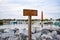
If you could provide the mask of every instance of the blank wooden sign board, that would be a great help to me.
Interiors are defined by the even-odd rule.
[[[37,16],[37,10],[25,9],[23,9],[23,16],[28,16],[28,40],[31,40],[31,16]]]
[[[37,16],[37,10],[25,9],[23,11],[23,15],[26,16]]]

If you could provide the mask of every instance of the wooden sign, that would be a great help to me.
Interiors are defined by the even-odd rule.
[[[25,9],[23,11],[23,15],[26,16],[37,16],[37,10]]]
[[[28,16],[28,40],[29,40],[33,39],[31,37],[31,16],[37,16],[37,10],[36,10],[24,9],[23,12],[23,16]]]

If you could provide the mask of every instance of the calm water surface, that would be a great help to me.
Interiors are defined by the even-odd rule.
[[[28,28],[28,24],[13,24],[9,25],[2,25],[1,24],[0,29],[9,28],[14,29],[15,28],[22,29],[26,28],[27,29]],[[59,26],[51,25],[43,25],[44,28],[54,27],[58,27]],[[37,27],[39,28],[40,27],[41,29],[41,25],[39,24],[34,24],[33,23],[32,28]]]

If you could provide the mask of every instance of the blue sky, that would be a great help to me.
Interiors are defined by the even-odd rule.
[[[27,17],[23,16],[23,9],[33,9],[38,10],[38,16],[37,16],[31,17],[35,19],[40,19],[41,17],[40,18],[41,14],[41,12],[42,10],[44,14],[44,18],[55,18],[53,19],[58,18],[60,18],[60,0],[0,0],[0,19],[9,19],[7,18],[15,19],[13,18],[20,19],[27,19]]]

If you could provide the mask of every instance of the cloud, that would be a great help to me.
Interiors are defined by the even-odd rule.
[[[0,0],[1,3],[2,0]]]
[[[0,2],[1,4],[3,0],[0,0]]]
[[[5,16],[5,18],[9,18],[10,17],[10,18],[21,18],[22,19],[22,18],[27,18],[27,17],[23,17],[23,9],[35,9],[38,10],[38,16],[34,18],[40,18],[41,12],[43,10],[45,16],[46,15],[46,16],[49,15],[50,13],[53,13],[54,14],[54,13],[60,13],[60,4],[59,4],[59,0],[57,1],[56,0],[2,0],[0,1],[0,14],[2,14],[0,15],[0,18],[4,18],[4,16],[3,15],[7,15],[7,16]],[[19,17],[17,17],[18,15]],[[10,16],[8,17],[8,16]],[[48,13],[49,13],[49,14]]]

